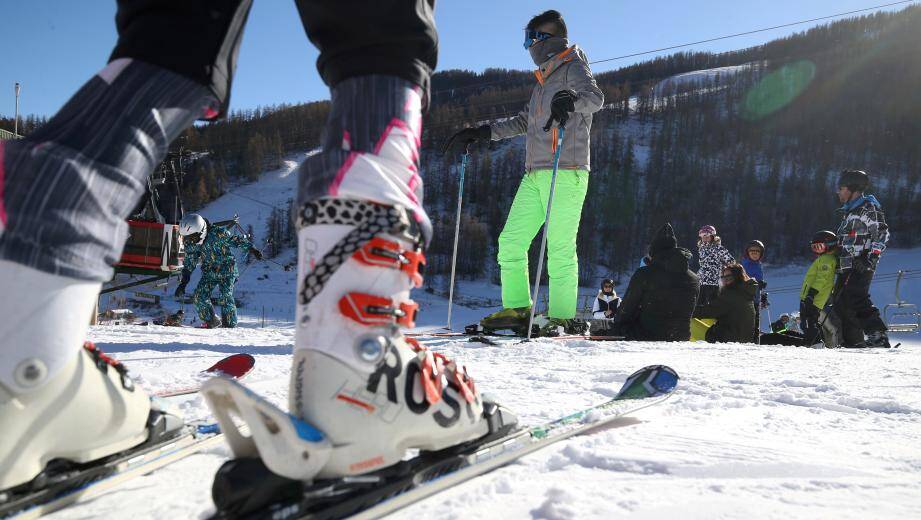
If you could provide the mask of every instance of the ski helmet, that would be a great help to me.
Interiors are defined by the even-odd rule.
[[[838,183],[838,187],[846,187],[853,192],[863,192],[869,187],[869,177],[866,172],[859,170],[845,170],[840,173]]]
[[[606,286],[610,286],[613,288],[615,285],[614,280],[609,278],[607,278],[602,281],[601,285],[602,289]]]
[[[815,253],[820,254],[824,253],[824,252],[837,246],[838,242],[837,236],[834,232],[827,230],[823,230],[815,233],[813,236],[811,243],[811,248]]]
[[[749,249],[756,248],[760,250],[762,257],[764,256],[765,248],[764,243],[759,240],[751,240],[746,246],[745,252],[747,256]]]
[[[716,229],[714,226],[710,225],[704,225],[699,229],[698,234],[698,235],[707,234],[716,236]]]
[[[192,213],[183,217],[179,224],[179,232],[184,237],[184,241],[194,244],[202,244],[207,234],[207,223],[205,219],[198,214]]]

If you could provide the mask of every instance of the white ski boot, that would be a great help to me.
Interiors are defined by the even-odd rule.
[[[438,450],[509,428],[517,421],[512,414],[482,399],[466,369],[402,336],[398,327],[412,327],[417,305],[408,299],[410,287],[420,285],[424,258],[419,247],[420,235],[410,212],[401,208],[348,199],[328,198],[310,202],[300,214],[299,302],[297,316],[297,335],[288,400],[292,417],[287,417],[269,404],[248,395],[237,382],[214,379],[205,384],[204,392],[225,431],[236,428],[228,421],[233,414],[243,418],[252,429],[251,441],[228,433],[237,457],[259,455],[269,470],[292,479],[332,478],[365,473],[395,464],[405,457],[407,449]]]
[[[31,481],[42,472],[50,460],[61,459],[78,463],[90,462],[144,443],[152,426],[160,436],[179,429],[182,420],[151,411],[151,403],[146,393],[135,386],[122,365],[106,356],[89,344],[81,348],[99,289],[99,283],[86,282],[48,274],[6,261],[0,261],[0,284],[7,294],[0,305],[0,421],[0,491]]]

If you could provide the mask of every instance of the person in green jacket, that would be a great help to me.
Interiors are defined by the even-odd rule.
[[[816,233],[811,242],[811,249],[817,256],[807,271],[804,279],[800,296],[800,315],[802,319],[804,334],[808,345],[812,345],[822,338],[827,348],[839,347],[841,341],[839,319],[832,306],[832,295],[838,263],[838,246],[837,235],[831,231],[824,230]]]
[[[550,10],[531,18],[525,30],[525,46],[538,68],[535,72],[536,82],[528,105],[516,116],[476,128],[467,128],[452,136],[445,146],[445,153],[462,153],[472,142],[504,139],[526,134],[525,175],[520,184],[499,239],[497,259],[500,265],[503,309],[483,319],[480,324],[487,329],[526,329],[532,303],[530,297],[527,253],[531,242],[543,226],[549,197],[554,157],[559,127],[551,125],[552,121],[565,122],[565,131],[560,156],[547,240],[547,269],[550,280],[547,328],[568,327],[575,316],[578,291],[578,268],[576,241],[590,168],[590,133],[593,114],[603,106],[604,95],[595,82],[586,56],[578,46],[570,44],[565,22],[559,12]]]

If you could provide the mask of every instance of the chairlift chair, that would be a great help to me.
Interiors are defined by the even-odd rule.
[[[883,312],[885,321],[889,330],[893,332],[917,332],[921,327],[921,312],[916,304],[909,303],[901,299],[900,294],[900,284],[904,274],[904,270],[899,270],[895,287],[896,303],[889,304],[885,305]]]

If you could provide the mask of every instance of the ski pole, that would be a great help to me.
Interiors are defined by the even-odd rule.
[[[459,234],[463,194],[466,164],[468,160],[469,152],[465,147],[465,152],[462,157],[459,179],[454,239],[451,268],[449,291],[449,297],[446,328],[448,330],[452,330],[451,321],[455,280],[456,264],[458,249]]]
[[[532,303],[527,333],[526,340],[530,340],[532,332],[531,330],[534,318],[539,290],[540,281],[542,274],[547,238],[549,228],[551,208],[554,196],[555,187],[565,127],[565,121],[560,121],[558,134],[556,144],[550,188],[539,255],[539,259],[532,297]]]

